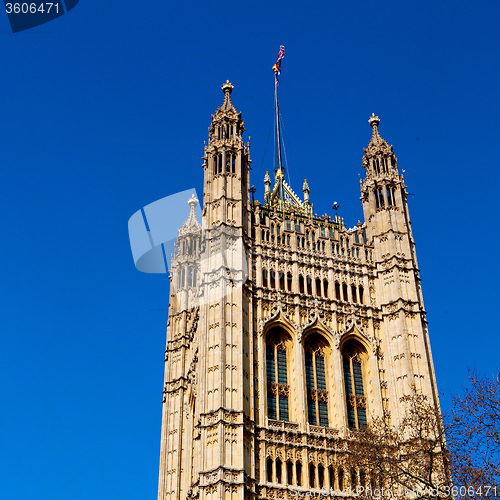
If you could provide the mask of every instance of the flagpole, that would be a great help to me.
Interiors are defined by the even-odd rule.
[[[277,150],[277,174],[279,177],[278,181],[279,183],[279,199],[283,201],[284,200],[283,185],[283,170],[281,152],[281,140],[280,121],[279,112],[278,89],[278,82],[276,77],[275,79],[275,102],[276,124]]]
[[[285,50],[284,46],[280,46],[280,50],[276,64],[273,66],[273,70],[275,78],[275,113],[276,127],[277,149],[277,165],[275,173],[278,178],[279,187],[278,188],[278,197],[282,203],[284,200],[283,177],[284,179],[281,151],[281,142],[280,119],[279,113],[278,90],[278,76],[281,71],[281,61],[285,55]]]

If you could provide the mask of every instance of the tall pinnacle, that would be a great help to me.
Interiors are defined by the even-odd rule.
[[[368,121],[372,128],[372,137],[370,141],[370,144],[378,144],[381,142],[385,142],[381,137],[379,134],[378,127],[380,121],[379,117],[372,113],[372,115],[369,119]]]

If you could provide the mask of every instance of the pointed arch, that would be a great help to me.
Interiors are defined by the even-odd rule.
[[[268,418],[273,420],[290,421],[290,407],[289,403],[290,391],[290,387],[289,382],[291,378],[290,369],[290,361],[292,358],[292,336],[290,330],[290,326],[283,316],[280,310],[275,320],[269,322],[265,327],[266,363],[267,401],[267,414]]]

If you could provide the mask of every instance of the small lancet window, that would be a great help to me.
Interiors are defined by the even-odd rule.
[[[325,279],[323,282],[323,294],[325,298],[328,298],[328,281]]]
[[[285,290],[285,277],[283,272],[280,272],[279,275],[279,286],[280,290]]]
[[[322,294],[322,284],[320,279],[316,279],[316,295],[321,296]]]
[[[301,462],[297,462],[296,465],[296,478],[297,486],[302,486],[302,466]]]
[[[391,189],[388,186],[387,190],[387,194],[388,206],[393,206],[394,204],[392,197]]]
[[[341,300],[341,297],[340,286],[339,282],[335,282],[335,297],[337,300]]]
[[[276,474],[276,481],[279,485],[280,484],[282,483],[282,463],[280,459],[277,459],[275,464]]]
[[[311,488],[315,488],[315,472],[316,468],[315,468],[314,464],[310,464],[309,469],[309,480],[310,486]]]
[[[292,290],[292,274],[288,273],[287,276],[287,289],[290,293]]]
[[[276,271],[272,270],[270,272],[270,286],[271,288],[275,288],[275,272]]]
[[[344,283],[342,287],[343,296],[343,300],[346,301],[348,301],[348,289],[347,284]]]
[[[307,286],[307,294],[312,295],[312,281],[311,277],[308,276],[306,280]]]
[[[324,485],[324,468],[322,464],[319,464],[318,467],[318,488],[322,489]]]
[[[287,483],[288,485],[292,485],[293,481],[293,463],[289,460],[288,462],[287,460],[287,466],[286,468],[287,472]]]
[[[303,276],[299,276],[299,293],[303,294],[304,292],[304,278]]]
[[[273,460],[270,458],[268,458],[266,463],[267,475],[267,482],[272,483],[273,481]]]
[[[262,285],[263,287],[267,287],[268,285],[268,280],[267,278],[268,274],[266,269],[263,269],[262,272]]]
[[[355,285],[351,285],[352,302],[357,303],[357,289]]]
[[[363,286],[359,286],[358,293],[359,291],[359,301],[362,305],[363,303],[363,293],[364,291]]]

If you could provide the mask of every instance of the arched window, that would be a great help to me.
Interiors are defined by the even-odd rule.
[[[364,291],[363,286],[359,286],[358,290],[359,294],[359,301],[362,305],[363,303],[363,293]]]
[[[287,289],[290,293],[292,290],[292,274],[288,273],[287,276]]]
[[[335,296],[337,300],[341,300],[340,287],[340,285],[336,280],[335,285]]]
[[[282,483],[282,463],[280,459],[277,459],[275,464],[276,472],[276,482],[280,484]]]
[[[323,294],[325,298],[328,298],[328,281],[325,279],[323,282]]]
[[[367,422],[366,417],[366,399],[364,395],[362,362],[366,354],[363,348],[356,341],[351,341],[346,344],[343,349],[343,365],[346,399],[348,423],[349,428],[356,429],[366,426]]]
[[[263,287],[267,287],[268,286],[268,282],[267,278],[268,274],[266,269],[263,269],[262,272],[262,285]]]
[[[344,490],[344,472],[342,468],[339,468],[338,471],[338,487],[341,491]]]
[[[301,462],[297,462],[296,465],[296,478],[297,486],[302,486],[302,466]]]
[[[293,483],[293,464],[291,460],[287,461],[286,472],[287,470],[287,484],[292,485]]]
[[[267,471],[267,482],[273,483],[273,461],[270,457],[269,459],[268,457],[266,465]]]
[[[315,468],[314,464],[311,463],[309,466],[309,480],[310,486],[311,488],[315,488],[315,472],[316,468]]]
[[[352,301],[356,303],[357,301],[357,290],[355,285],[351,285],[351,287]]]
[[[324,468],[322,464],[319,464],[318,467],[318,488],[322,489],[324,485]]]
[[[270,270],[270,286],[271,288],[275,288],[275,272],[274,270]]]
[[[283,272],[280,272],[279,275],[279,286],[280,290],[285,290],[285,276]]]
[[[312,281],[311,277],[308,276],[306,279],[307,287],[307,294],[312,295]]]
[[[384,207],[385,203],[384,200],[382,187],[378,187],[376,191],[376,207],[379,208]]]
[[[303,276],[299,276],[299,291],[302,295],[304,292],[304,278]]]
[[[323,342],[315,340],[306,343],[305,350],[305,366],[308,412],[308,421],[311,425],[328,426],[328,393],[326,385],[325,359],[326,353],[326,347]]]
[[[322,284],[320,279],[316,279],[316,295],[321,296],[322,294],[322,289],[321,291],[322,286],[321,286]]]
[[[390,206],[394,205],[394,201],[393,203],[391,188],[389,187],[387,187],[387,194],[388,206]]]
[[[348,289],[347,284],[344,283],[342,287],[343,295],[343,299],[344,301],[348,301]]]
[[[287,352],[286,343],[288,339],[282,330],[276,329],[269,337],[267,342],[266,355],[267,391],[268,419],[287,421],[289,420],[289,392],[287,368]]]

